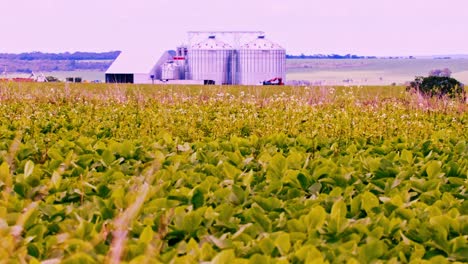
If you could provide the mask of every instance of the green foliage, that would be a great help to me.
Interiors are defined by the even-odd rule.
[[[82,90],[69,90],[64,86],[35,85],[23,90],[19,87],[1,88],[0,109],[0,259],[15,262],[107,263],[120,247],[119,261],[131,263],[379,263],[390,262],[397,263],[468,262],[468,203],[466,199],[468,170],[467,117],[466,105],[460,102],[441,108],[413,108],[401,87],[374,88],[364,91],[354,88],[339,88],[329,93],[335,99],[314,97],[310,88],[251,88],[235,87],[212,91],[202,87],[159,87],[156,91],[133,85],[129,88],[81,86]],[[392,96],[387,89],[397,89]]]
[[[427,77],[417,77],[410,84],[407,88],[407,90],[410,90],[421,93],[421,94],[432,97],[438,97],[447,96],[453,98],[463,98],[466,96],[463,84],[451,77],[447,76],[429,76]]]

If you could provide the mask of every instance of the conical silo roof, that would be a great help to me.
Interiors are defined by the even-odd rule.
[[[210,36],[209,38],[201,42],[196,44],[191,47],[193,49],[212,50],[230,50],[234,48],[230,45],[220,40],[216,39],[216,37],[214,36]]]
[[[282,50],[285,49],[278,44],[271,41],[267,39],[263,36],[259,36],[254,40],[248,43],[241,46],[241,49],[254,50]]]

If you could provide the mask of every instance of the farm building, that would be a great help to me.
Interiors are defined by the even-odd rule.
[[[141,83],[205,84],[228,85],[232,84],[249,85],[280,85],[284,83],[286,72],[286,50],[279,45],[265,38],[264,32],[258,31],[190,31],[188,35],[188,44],[179,46],[174,50],[168,50],[148,53],[140,52],[122,52],[106,72],[106,83]]]
[[[119,55],[106,72],[105,77],[106,83],[152,83],[152,80],[161,78],[161,66],[167,61],[173,58],[171,51],[163,51],[153,54],[149,54],[148,52],[130,51],[124,51]]]

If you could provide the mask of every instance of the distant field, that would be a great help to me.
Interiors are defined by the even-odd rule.
[[[61,72],[52,72],[44,73],[45,75],[49,75],[54,76],[60,79],[64,79],[68,77],[80,77],[87,81],[92,81],[96,80],[103,81],[105,80],[105,74],[104,72],[94,71],[65,71]]]
[[[430,70],[438,68],[448,68],[453,72],[453,76],[464,83],[468,83],[468,59],[360,59],[354,60],[348,59],[340,60],[310,59],[302,60],[294,59],[287,62],[287,80],[305,80],[317,84],[329,84],[333,85],[342,84],[369,85],[388,85],[393,83],[400,84],[410,81],[416,76],[427,75]]]
[[[102,81],[102,83],[105,79],[105,73],[100,71],[57,71],[53,72],[35,72],[36,76],[42,74],[46,76],[53,76],[61,80],[65,80],[68,77],[81,77],[84,81],[88,81],[90,82],[96,80]],[[19,73],[15,73],[11,74],[7,74],[9,75],[6,77],[29,77],[30,75],[31,74]]]
[[[311,82],[312,84],[327,85],[344,85],[348,84],[361,85],[377,85],[404,84],[405,82],[413,80],[415,76],[427,75],[430,70],[438,68],[448,68],[453,72],[453,76],[464,83],[468,83],[468,59],[360,59],[345,59],[341,60],[321,59],[289,59],[287,62],[287,80],[303,80]],[[87,81],[93,81],[95,80],[104,81],[105,76],[104,72],[96,71],[60,71],[56,72],[44,72],[43,74],[57,77],[62,80],[68,77],[81,77]],[[10,76],[18,76],[27,77],[30,75],[24,74],[11,74]]]

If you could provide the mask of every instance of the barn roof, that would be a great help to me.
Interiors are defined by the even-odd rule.
[[[143,73],[147,74],[150,73],[159,60],[167,50],[161,49],[159,50],[153,50],[149,51],[139,50],[128,50],[121,52],[121,53],[108,69],[105,73],[115,73],[119,74],[132,73]]]

